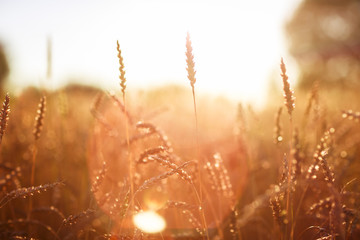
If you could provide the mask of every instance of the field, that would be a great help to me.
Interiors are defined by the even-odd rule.
[[[123,58],[118,44],[120,72],[119,88],[112,93],[89,87],[73,85],[54,91],[30,88],[16,96],[3,94],[4,100],[0,121],[1,156],[0,173],[0,239],[253,239],[360,239],[359,207],[360,141],[360,109],[357,89],[327,87],[326,83],[314,83],[311,90],[295,89],[289,85],[285,62],[281,59],[278,79],[284,87],[272,93],[264,109],[256,111],[249,105],[233,103],[225,98],[197,95],[195,70],[190,39],[188,37],[186,54],[189,88],[167,86],[147,91],[127,92]]]

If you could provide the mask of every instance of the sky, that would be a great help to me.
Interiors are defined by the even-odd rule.
[[[197,91],[219,95],[223,94],[231,99],[259,104],[264,102],[269,79],[274,73],[278,73],[280,58],[284,57],[289,69],[290,82],[297,78],[293,60],[288,56],[283,26],[299,3],[299,0],[256,0],[252,1],[210,0],[205,1],[195,0],[172,1],[168,0],[107,0],[101,1],[79,0],[75,1],[39,0],[28,1],[24,0],[0,0],[0,41],[5,48],[12,71],[8,79],[18,90],[29,85],[41,86],[46,81],[47,57],[47,41],[51,38],[52,48],[52,67],[51,86],[55,88],[66,84],[74,80],[78,83],[89,84],[101,87],[107,90],[119,90],[117,49],[115,41],[119,41],[123,54],[129,91],[138,88],[146,89],[167,84],[176,84],[184,86],[190,86],[186,76],[185,47],[186,32],[189,32],[192,40],[197,80],[196,87]]]

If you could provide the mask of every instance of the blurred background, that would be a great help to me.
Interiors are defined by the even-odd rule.
[[[112,210],[119,200],[127,198],[126,159],[124,119],[120,96],[107,94],[108,90],[119,91],[119,62],[117,57],[116,40],[120,43],[125,66],[127,82],[127,116],[134,120],[130,125],[130,135],[135,139],[143,133],[135,126],[138,121],[151,122],[159,135],[165,133],[181,162],[199,158],[194,148],[198,136],[201,156],[207,163],[216,162],[214,156],[221,155],[234,189],[234,201],[230,205],[223,196],[209,197],[209,205],[214,204],[219,211],[219,228],[227,229],[232,218],[229,206],[236,202],[240,210],[265,194],[271,185],[279,182],[279,170],[284,166],[282,154],[287,153],[292,138],[286,109],[278,110],[284,101],[279,66],[281,57],[284,58],[291,87],[295,90],[296,108],[293,114],[294,126],[299,128],[299,137],[306,165],[312,161],[313,152],[323,133],[331,126],[338,130],[338,144],[329,162],[334,168],[339,186],[343,186],[359,176],[359,125],[347,123],[341,112],[350,109],[359,110],[360,70],[360,0],[274,0],[234,1],[228,0],[138,1],[110,0],[104,1],[0,0],[0,98],[10,91],[11,114],[1,147],[0,156],[5,166],[0,174],[3,178],[13,169],[20,167],[22,186],[29,186],[34,148],[38,147],[35,185],[62,180],[66,181],[66,187],[51,192],[34,202],[34,207],[55,206],[67,216],[93,208],[100,210],[85,226],[94,228],[103,235],[118,227],[118,212]],[[273,221],[267,199],[260,204],[252,219],[245,219],[242,227],[244,239],[279,239]],[[191,35],[197,80],[196,85],[199,130],[195,128],[193,101],[186,69],[185,42],[187,31]],[[43,133],[39,140],[34,141],[33,131],[39,100],[45,94],[47,99]],[[167,184],[162,184],[160,191],[168,194],[163,199],[187,201],[192,196]],[[133,158],[137,159],[144,150],[162,144],[156,135],[135,143]],[[138,166],[137,187],[148,177],[165,172],[161,166],[150,170],[145,166]],[[103,184],[97,195],[90,190],[104,166],[104,160],[108,165],[108,184]],[[310,225],[321,225],[314,217],[302,220],[295,234],[299,234]],[[58,231],[65,239],[81,239],[75,237],[81,229]],[[17,199],[15,216],[23,217],[26,210],[21,199]],[[13,218],[11,210],[3,208],[0,222]],[[320,191],[318,195],[313,195],[305,205],[309,207],[325,193]],[[209,184],[209,196],[219,194]],[[147,200],[161,196],[156,192],[151,192]],[[99,197],[111,193],[101,206]],[[8,186],[9,191],[20,187],[16,184]],[[185,221],[180,227],[191,227],[190,222]],[[308,231],[309,239],[318,236]],[[359,192],[357,184],[353,184],[355,192]],[[205,174],[205,181],[210,182],[211,178]],[[51,224],[57,230],[59,222]],[[278,111],[276,126],[273,119]],[[196,173],[194,166],[189,172]],[[65,238],[72,233],[74,238]],[[274,127],[276,136],[274,145]]]
[[[360,73],[359,69],[360,45],[360,2],[353,0],[338,1],[334,0],[328,1],[311,1],[307,0],[302,2],[298,7],[289,21],[286,26],[286,32],[288,37],[289,49],[290,53],[295,59],[300,72],[299,81],[299,85],[303,87],[309,87],[314,80],[327,83],[324,85],[334,85],[351,87],[358,86]]]
[[[268,91],[274,84],[279,88],[278,73],[278,65],[280,57],[285,57],[291,81],[305,88],[310,86],[314,80],[323,81],[344,87],[358,83],[359,72],[360,36],[360,2],[355,0],[305,1],[296,0],[254,1],[160,1],[87,1],[4,1],[0,1],[0,39],[1,79],[8,78],[10,88],[16,92],[29,85],[54,89],[72,82],[109,89],[117,89],[118,62],[116,56],[116,39],[120,42],[126,66],[129,88],[141,88],[146,89],[166,84],[187,85],[185,65],[185,40],[186,32],[190,32],[192,37],[197,73],[197,87],[199,91],[220,95],[224,95],[233,100],[249,102],[261,107],[265,102]]]
[[[278,76],[278,68],[280,57],[284,57],[291,72],[291,81],[296,81],[297,69],[294,61],[288,54],[288,43],[284,28],[299,5],[299,0],[251,1],[164,1],[160,0],[148,1],[67,1],[38,0],[33,2],[23,1],[0,1],[0,38],[2,52],[6,57],[10,71],[8,76],[9,84],[13,90],[18,91],[29,85],[38,87],[57,88],[73,82],[109,89],[118,89],[118,65],[115,40],[119,40],[124,56],[129,88],[147,88],[170,84],[188,86],[185,62],[185,33],[190,32],[193,44],[198,81],[197,85],[198,91],[220,95],[224,95],[233,100],[255,103],[259,106],[264,104],[270,78]]]

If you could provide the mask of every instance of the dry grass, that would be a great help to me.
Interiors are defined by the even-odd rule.
[[[272,101],[278,101],[278,107],[268,106],[259,113],[242,104],[236,105],[224,99],[199,96],[195,101],[195,70],[190,39],[188,35],[186,47],[188,71],[192,92],[176,87],[151,90],[143,94],[128,93],[125,105],[125,73],[120,49],[118,45],[122,99],[93,88],[73,86],[53,92],[28,89],[17,97],[6,96],[1,113],[1,134],[2,138],[0,172],[0,239],[241,239],[360,239],[359,211],[360,141],[359,113],[348,109],[359,109],[357,92],[352,90],[336,92],[318,84],[309,92],[296,91],[298,108],[294,108],[293,92],[288,84],[285,65],[282,60],[280,71],[284,86],[285,104],[291,121],[282,112],[280,96]],[[132,221],[133,215],[146,210],[155,211],[165,219],[167,226],[162,233],[148,234],[135,227]],[[43,97],[35,116],[37,101],[45,93],[48,112],[45,117],[45,100]],[[36,116],[36,122],[33,134],[33,120]],[[202,110],[194,113],[194,107]],[[12,111],[9,119],[10,104]]]

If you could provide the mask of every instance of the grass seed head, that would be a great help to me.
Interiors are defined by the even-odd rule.
[[[196,73],[195,68],[194,57],[192,51],[192,44],[190,39],[190,35],[191,34],[187,33],[186,42],[186,60],[187,66],[188,78],[193,89],[196,82],[196,78],[195,75]]]
[[[46,98],[44,95],[42,98],[41,96],[40,102],[38,106],[37,116],[35,118],[35,122],[34,127],[33,134],[35,138],[35,140],[39,139],[40,137],[43,126],[43,120],[45,115],[46,107]]]
[[[10,106],[9,104],[10,98],[8,94],[6,94],[2,109],[0,113],[0,143],[1,143],[3,135],[4,135],[7,125],[9,117],[10,110]]]
[[[119,42],[117,40],[117,48],[118,54],[117,56],[119,60],[119,65],[120,65],[119,69],[120,73],[119,78],[121,82],[120,83],[122,93],[125,94],[126,84],[125,72],[124,67],[123,58],[121,54],[121,51]]]
[[[281,70],[281,75],[283,82],[283,88],[285,101],[285,105],[291,118],[292,114],[292,113],[295,107],[295,99],[293,95],[293,91],[291,90],[290,85],[288,80],[288,76],[286,74],[286,67],[284,63],[283,58],[281,58],[281,62],[280,66]]]

